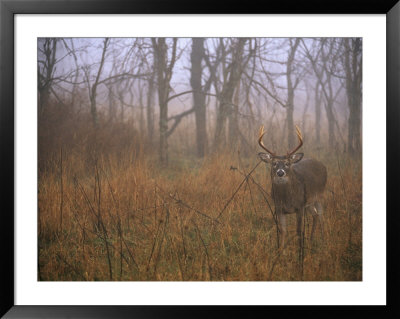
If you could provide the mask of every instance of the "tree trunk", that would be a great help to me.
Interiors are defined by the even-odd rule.
[[[140,116],[139,114],[140,121],[139,126],[141,138],[143,136],[145,129],[144,124],[145,126],[144,113],[143,96],[142,88],[139,87],[139,105],[140,111],[139,109]],[[131,98],[130,105],[132,105],[133,101]]]
[[[293,119],[294,105],[294,94],[295,86],[292,81],[291,74],[292,76],[292,66],[297,48],[300,42],[300,38],[296,38],[295,42],[293,45],[290,39],[290,45],[291,47],[288,56],[286,78],[287,76],[287,88],[288,94],[286,106],[287,123],[288,133],[288,148],[291,149],[294,147],[294,123]]]
[[[224,84],[221,92],[221,96],[219,106],[217,112],[217,118],[215,134],[214,141],[214,149],[217,150],[221,147],[222,143],[225,142],[225,135],[226,123],[227,117],[231,114],[232,110],[232,101],[235,87],[240,79],[241,73],[241,64],[243,56],[243,49],[247,39],[239,38],[238,42],[232,56],[232,61],[226,70],[229,70],[229,74],[226,76],[227,80]]]
[[[240,83],[240,81],[239,81],[236,88],[234,96],[234,105],[231,106],[231,111],[229,115],[229,128],[228,132],[229,138],[229,144],[232,149],[237,146],[238,142],[239,134],[238,135],[239,125],[238,120],[239,106],[238,108],[239,103]]]
[[[39,89],[39,108],[42,112],[48,104],[49,96],[50,96],[50,92],[49,87],[46,86],[45,88]]]
[[[361,39],[357,38],[353,39],[345,39],[345,53],[344,62],[346,77],[346,87],[349,111],[348,126],[348,151],[351,156],[361,155],[361,98],[362,94],[361,83],[362,72],[361,53]]]
[[[326,112],[327,116],[328,124],[328,140],[329,146],[332,150],[334,148],[335,144],[335,133],[334,135],[335,118],[333,112],[333,102],[331,101],[327,101],[325,105]]]
[[[76,94],[78,86],[79,73],[80,68],[78,62],[77,56],[75,51],[74,42],[72,38],[70,39],[71,43],[71,47],[70,49],[65,39],[62,40],[65,46],[69,53],[71,53],[73,57],[76,69],[75,72],[75,76],[72,90],[71,95],[71,106],[74,110],[75,106],[75,99],[77,94]]]
[[[352,156],[360,155],[361,147],[361,134],[360,130],[361,126],[361,106],[360,99],[353,95],[352,101],[349,105],[348,134],[348,153]]]
[[[41,71],[38,65],[38,80],[39,102],[39,106],[41,113],[48,104],[48,101],[50,96],[51,88],[53,84],[53,78],[55,70],[55,66],[57,62],[56,58],[57,44],[57,39],[51,38],[49,39],[45,39],[43,46],[43,52],[45,56],[45,62],[46,60],[45,66]]]
[[[121,112],[120,113],[120,120],[122,124],[124,121],[125,115],[123,96],[122,92],[121,91],[118,96],[119,99]]]
[[[165,103],[161,103],[161,100],[160,102],[160,122],[159,120],[160,134],[159,154],[159,158],[162,165],[167,165],[168,163],[168,142],[167,138],[168,124],[168,105]]]
[[[157,38],[159,39],[152,38],[152,40],[154,51],[154,57],[155,69],[157,73],[158,92],[160,112],[160,119],[159,124],[160,134],[159,157],[161,165],[166,166],[168,165],[168,101],[170,82],[172,75],[172,71],[176,58],[176,49],[177,41],[175,37],[173,40],[173,46],[170,63],[168,65],[168,49],[165,38]]]
[[[223,143],[224,145],[226,140],[225,131],[226,129],[225,124],[226,126],[227,110],[228,106],[227,106],[225,101],[223,100],[222,99],[218,106],[216,124],[215,134],[214,141],[214,149],[216,152]]]
[[[98,124],[98,118],[96,102],[96,95],[95,95],[90,98],[91,106],[90,111],[91,109],[92,122],[94,127],[97,128]]]
[[[195,108],[196,133],[197,150],[197,154],[199,158],[204,157],[207,151],[208,139],[207,141],[206,120],[205,94],[203,96],[202,101],[198,101],[199,105],[203,105],[201,107]]]
[[[288,100],[288,102],[286,108],[286,118],[288,134],[288,149],[292,149],[294,146],[294,124],[293,115],[294,109],[293,104],[293,95],[291,94],[289,94],[289,96],[292,95],[292,96],[290,99],[291,101]]]
[[[108,89],[108,95],[109,109],[108,114],[109,112],[109,122],[112,122],[114,118],[114,98],[113,94],[112,86],[109,86]]]
[[[164,38],[159,38],[158,41],[156,55],[157,70],[158,92],[160,112],[159,127],[160,132],[159,151],[159,158],[162,165],[168,165],[168,155],[167,157],[168,149],[167,137],[168,125],[168,106],[167,102],[169,81],[167,84],[164,78],[164,75],[166,70],[167,48]]]
[[[94,82],[90,91],[91,112],[93,125],[96,129],[98,125],[98,118],[96,101],[97,93],[97,89],[104,64],[105,60],[105,57],[107,49],[109,42],[109,38],[105,38],[103,46],[103,49],[99,67],[96,77],[95,82]]]
[[[155,73],[153,69],[153,72],[148,81],[147,103],[146,111],[147,121],[147,132],[148,142],[151,146],[153,145],[154,131],[154,107],[153,103],[154,93],[154,79]]]
[[[205,95],[203,91],[201,80],[202,80],[202,68],[201,63],[204,56],[204,45],[203,47],[204,39],[202,38],[192,38],[192,45],[191,62],[192,66],[191,71],[191,77],[190,81],[193,91],[193,105],[195,114],[196,132],[197,156],[201,158],[206,154],[207,144],[206,117],[206,110]]]
[[[315,125],[316,139],[316,143],[318,147],[320,144],[320,140],[321,120],[321,96],[319,90],[319,83],[317,83],[315,91]]]

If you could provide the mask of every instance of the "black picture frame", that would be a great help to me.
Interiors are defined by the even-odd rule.
[[[1,228],[0,235],[2,246],[1,255],[1,303],[0,314],[6,318],[128,318],[177,317],[227,317],[232,315],[247,316],[251,315],[308,317],[320,315],[331,317],[349,317],[369,315],[379,318],[392,318],[400,316],[399,305],[399,266],[397,246],[399,242],[399,225],[396,183],[400,177],[398,173],[400,124],[399,108],[400,104],[399,65],[400,49],[400,3],[396,0],[356,0],[300,1],[266,2],[246,1],[245,4],[205,0],[194,2],[179,0],[164,1],[160,0],[85,0],[81,1],[56,0],[50,1],[0,0],[1,41],[0,56],[1,60],[0,83],[0,177],[2,188],[1,195]],[[147,14],[219,14],[223,13],[270,14],[292,14],[296,13],[331,14],[386,14],[387,22],[386,36],[387,42],[387,137],[386,141],[387,151],[387,213],[387,306],[243,306],[237,307],[211,306],[15,306],[14,298],[14,168],[14,18],[15,14],[40,14],[119,14],[124,13]]]

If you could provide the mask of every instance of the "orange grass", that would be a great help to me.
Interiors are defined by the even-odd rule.
[[[361,162],[349,159],[340,152],[324,150],[314,154],[311,147],[306,145],[304,152],[309,156],[313,155],[322,160],[328,168],[328,185],[323,199],[325,227],[323,242],[318,229],[313,243],[309,239],[312,217],[305,216],[305,253],[302,273],[299,266],[297,240],[291,240],[284,249],[278,249],[276,225],[264,197],[273,205],[272,199],[260,191],[259,184],[269,193],[270,184],[266,167],[262,163],[245,182],[222,213],[223,209],[245,177],[241,173],[247,174],[258,162],[257,153],[248,158],[240,158],[236,152],[222,152],[199,161],[187,153],[172,157],[168,168],[159,168],[156,154],[148,149],[128,124],[108,125],[100,132],[94,133],[83,123],[75,122],[76,130],[57,134],[58,140],[49,146],[48,140],[56,139],[50,134],[39,130],[38,252],[39,256],[38,279],[46,281],[116,280],[129,281],[286,281],[290,280],[333,281],[362,280],[362,195]],[[295,239],[295,215],[289,215],[289,237]],[[39,122],[48,132],[61,131]]]

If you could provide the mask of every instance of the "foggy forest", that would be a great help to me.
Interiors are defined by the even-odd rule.
[[[38,280],[48,281],[362,281],[362,38],[39,38],[37,44],[38,126]],[[287,232],[282,227],[272,171],[275,159],[289,160],[292,150],[304,153],[304,158],[313,158],[327,168],[326,186],[317,197],[323,212],[314,233],[314,208],[307,213],[308,202],[302,204],[305,212],[286,215]],[[274,156],[271,164],[258,154],[264,151]]]

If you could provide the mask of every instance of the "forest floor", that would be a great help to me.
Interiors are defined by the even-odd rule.
[[[285,247],[278,249],[276,224],[272,214],[274,207],[270,194],[269,172],[262,162],[246,180],[245,176],[258,164],[258,157],[241,158],[237,153],[227,152],[200,160],[187,156],[172,157],[167,168],[160,168],[154,155],[143,155],[147,152],[137,152],[128,147],[113,153],[93,152],[79,146],[62,149],[39,159],[38,206],[38,280],[47,281],[282,281],[362,281],[362,169],[360,160],[351,160],[343,153],[329,154],[308,152],[307,156],[312,156],[324,162],[328,170],[328,182],[322,201],[324,209],[323,239],[319,227],[312,242],[310,236],[312,217],[305,215],[304,257],[300,259],[295,227],[296,218],[293,214],[288,217],[289,241]]]

